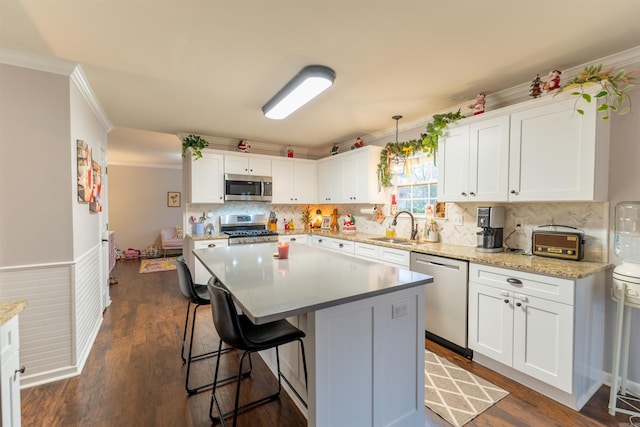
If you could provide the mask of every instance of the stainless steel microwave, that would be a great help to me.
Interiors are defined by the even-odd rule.
[[[224,174],[225,184],[225,201],[261,201],[270,202],[272,199],[272,178],[265,176],[242,175],[236,174]]]

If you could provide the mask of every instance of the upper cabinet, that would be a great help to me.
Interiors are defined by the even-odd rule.
[[[511,114],[509,181],[509,201],[607,201],[608,179],[609,121],[597,118],[597,103],[593,102],[582,106],[584,110],[584,115],[574,112],[576,100],[572,98]]]
[[[598,102],[580,103],[585,115],[575,112],[577,98],[564,94],[531,101],[463,120],[446,131],[440,142],[438,151],[439,171],[439,202],[480,201],[605,201],[607,197],[608,179],[609,123],[597,117]]]
[[[377,172],[377,164],[383,147],[375,146],[366,146],[342,154],[319,160],[317,164],[318,168],[318,174],[317,197],[318,203],[366,203],[371,204],[384,202],[384,193],[378,181]]]
[[[272,160],[272,175],[273,190],[272,203],[291,204],[310,204],[316,202],[316,162],[311,160],[295,159],[286,159]]]
[[[440,164],[438,179],[439,200],[443,200],[455,202],[466,201],[507,201],[509,150],[509,116],[505,115],[447,130],[439,147],[437,158]]]
[[[224,203],[223,156],[220,154],[213,153],[202,150],[202,158],[194,160],[190,152],[183,160],[182,174],[183,182],[183,203]]]
[[[248,154],[242,155],[224,155],[224,173],[263,176],[271,176],[271,159],[264,157],[252,156]]]

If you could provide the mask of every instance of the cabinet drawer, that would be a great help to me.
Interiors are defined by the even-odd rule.
[[[380,256],[380,251],[381,247],[374,245],[362,243],[355,243],[355,255],[367,259],[373,259],[377,260]]]
[[[409,269],[410,263],[410,252],[405,250],[396,249],[384,247],[380,247],[380,251],[379,260],[401,266]]]
[[[355,255],[355,246],[354,242],[338,239],[332,239],[329,243],[329,248],[338,252],[344,253],[350,255]]]
[[[574,291],[575,285],[573,280],[559,278],[490,266],[470,263],[469,272],[469,281],[508,290],[562,303],[572,305],[574,304]]]
[[[3,362],[12,356],[12,354],[17,353],[19,348],[18,320],[18,316],[13,316],[10,320],[0,327],[0,360]]]
[[[228,240],[226,239],[219,239],[215,240],[206,240],[194,241],[194,249],[201,249],[211,247],[224,247],[228,246]]]
[[[301,244],[307,244],[308,242],[308,236],[304,234],[299,234],[301,235],[282,235],[278,237],[278,241],[281,242],[293,242]]]

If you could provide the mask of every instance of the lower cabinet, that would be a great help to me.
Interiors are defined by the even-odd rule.
[[[313,235],[312,238],[312,245],[325,248],[326,249],[342,253],[353,256],[355,249],[355,245],[353,241],[346,240],[323,236]]]
[[[474,360],[516,380],[566,405],[578,410],[587,402],[601,384],[603,341],[602,337],[604,301],[604,277],[600,274],[574,280],[540,275],[478,264],[470,264],[469,275],[469,313],[468,335],[469,347],[474,350]]]
[[[185,254],[185,259],[193,277],[194,282],[198,284],[207,284],[211,276],[209,272],[199,260],[193,255],[192,250],[197,249],[201,249],[211,247],[223,247],[228,246],[228,239],[217,239],[197,240],[189,239],[190,244],[188,250]]]
[[[380,261],[386,264],[406,268],[410,268],[410,252],[405,250],[357,242],[355,244],[355,256],[363,259]]]
[[[18,316],[14,316],[7,322],[0,327],[0,378],[1,382],[0,391],[1,406],[0,406],[2,425],[4,427],[17,427],[21,425],[20,388],[19,343]]]
[[[279,235],[278,237],[278,241],[281,242],[293,242],[301,244],[308,244],[309,240],[309,236],[306,234],[290,234],[288,235]]]

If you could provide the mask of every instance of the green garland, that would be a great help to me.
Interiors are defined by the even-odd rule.
[[[202,157],[202,153],[201,150],[207,147],[209,144],[206,140],[199,136],[191,134],[183,139],[182,148],[182,157],[185,158],[186,156],[186,150],[191,147],[192,151],[194,160],[196,160]]]
[[[459,110],[455,112],[434,115],[432,122],[428,123],[426,127],[426,133],[421,134],[421,139],[394,143],[388,143],[382,151],[380,156],[380,160],[377,166],[379,182],[386,187],[392,186],[392,181],[390,167],[390,159],[395,156],[405,159],[418,152],[423,152],[433,156],[437,151],[439,138],[442,134],[447,125],[452,124],[464,117]]]

